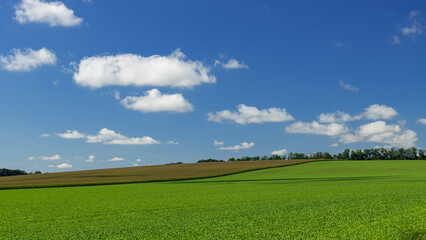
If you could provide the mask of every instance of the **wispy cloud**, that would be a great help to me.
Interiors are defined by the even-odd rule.
[[[239,62],[235,59],[232,59],[232,58],[226,63],[222,63],[221,61],[217,60],[215,62],[215,66],[221,66],[222,68],[229,69],[248,69],[249,67],[245,64],[241,62]]]
[[[118,133],[113,130],[107,128],[103,128],[95,135],[90,135],[81,133],[76,130],[67,130],[66,133],[58,134],[59,137],[67,139],[81,139],[83,138],[87,140],[87,143],[101,143],[109,145],[141,145],[160,144],[160,142],[148,136],[138,137],[128,137],[119,133]]]
[[[220,147],[217,149],[224,150],[234,150],[247,149],[253,147],[255,145],[252,141],[251,143],[245,142],[240,143],[242,144],[226,147]]]
[[[426,118],[422,118],[424,119],[418,119],[416,123],[426,125]]]
[[[359,88],[355,87],[345,83],[341,78],[339,81],[339,85],[342,89],[355,92],[359,91]]]
[[[125,159],[121,157],[114,157],[114,158],[107,160],[110,162],[125,161]]]
[[[51,161],[60,160],[61,158],[57,153],[56,155],[50,156],[41,156],[38,158],[42,160]]]

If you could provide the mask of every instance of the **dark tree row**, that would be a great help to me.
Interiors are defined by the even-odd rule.
[[[212,158],[208,159],[198,160],[197,163],[214,162],[224,162],[224,160],[222,160],[210,159]]]
[[[41,174],[41,172],[39,171],[32,172],[28,173],[22,170],[16,169],[15,170],[3,168],[1,169],[0,170],[0,176],[11,176],[20,175],[37,174]]]
[[[305,155],[305,159],[331,159],[354,160],[426,160],[425,152],[421,149],[417,150],[416,148],[407,148],[409,149],[399,148],[400,149],[392,148],[389,149],[385,148],[376,148],[372,149],[356,150],[345,149],[342,153],[336,154],[332,156],[327,152],[323,153],[320,152],[312,154]],[[298,159],[290,153],[288,157],[290,159]]]
[[[258,157],[260,156],[250,157],[248,156],[240,158],[235,158],[233,157],[228,159],[228,162],[239,161],[253,161],[276,160],[299,159],[325,159],[348,160],[426,160],[426,156],[424,150],[421,149],[411,148],[406,149],[402,148],[389,148],[391,149],[383,148],[373,148],[375,149],[353,150],[347,149],[340,153],[331,155],[327,152],[319,152],[307,154],[301,153],[295,153],[291,152],[287,155],[278,155],[266,156]],[[209,159],[205,160],[200,160],[196,163],[207,162],[224,162],[224,160]]]

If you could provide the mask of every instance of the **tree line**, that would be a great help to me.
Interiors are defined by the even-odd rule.
[[[236,158],[232,157],[227,160],[228,162],[241,161],[253,161],[276,160],[306,159],[323,159],[346,160],[426,160],[426,156],[424,150],[420,149],[418,151],[415,147],[406,149],[402,148],[378,148],[359,150],[354,150],[346,149],[341,153],[331,155],[330,153],[326,152],[319,152],[307,154],[301,153],[295,153],[291,152],[286,155],[259,156],[251,157],[248,156],[240,158]],[[197,163],[210,162],[224,162],[224,160],[207,159],[197,161]]]
[[[39,171],[32,172],[28,173],[22,170],[16,169],[9,169],[4,168],[0,169],[0,176],[11,176],[20,175],[37,174],[41,174],[41,172]]]

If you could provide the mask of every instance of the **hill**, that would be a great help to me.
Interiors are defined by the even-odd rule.
[[[316,160],[272,160],[270,161],[229,162],[198,163],[144,166],[139,167],[117,168],[95,170],[52,173],[39,174],[35,175],[9,176],[0,178],[0,189],[19,188],[42,187],[70,186],[111,184],[145,182],[175,180],[210,177],[215,176],[219,176],[265,168],[298,164]]]
[[[0,230],[2,239],[220,239],[399,239],[425,239],[426,233],[426,161],[415,160],[413,161],[336,161],[316,162],[287,167],[272,168],[219,177],[193,180],[85,187],[61,188],[19,189],[11,191],[0,191]]]

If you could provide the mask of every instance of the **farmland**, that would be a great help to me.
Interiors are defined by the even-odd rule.
[[[84,238],[103,239],[350,239],[424,239],[426,232],[426,161],[414,160],[412,161],[333,161],[315,162],[293,166],[265,169],[221,177],[193,180],[136,184],[58,188],[6,190],[0,191],[0,225],[1,239],[80,239]]]
[[[157,165],[137,167],[115,168],[84,171],[75,171],[54,173],[3,177],[0,180],[0,189],[38,187],[61,186],[95,185],[121,183],[142,182],[173,180],[181,179],[202,178],[214,176],[224,175],[253,170],[281,166],[291,165],[314,161],[316,160],[276,160],[272,161],[259,161],[237,162],[198,163],[186,164]]]

